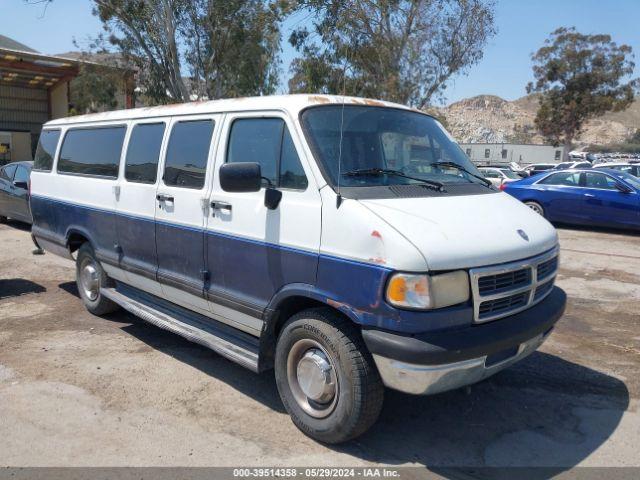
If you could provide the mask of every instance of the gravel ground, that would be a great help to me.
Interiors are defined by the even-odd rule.
[[[364,437],[345,445],[330,448],[307,438],[293,426],[278,397],[272,373],[256,375],[204,349],[121,311],[102,319],[86,313],[76,292],[73,263],[52,255],[32,256],[28,228],[17,223],[0,225],[0,466],[328,466],[401,465],[426,466],[434,471],[447,466],[549,466],[562,471],[577,465],[602,466],[640,466],[640,417],[638,412],[640,357],[640,236],[622,233],[571,229],[559,229],[562,249],[558,283],[570,296],[566,315],[540,351],[490,379],[469,389],[421,398],[387,390],[381,419]]]

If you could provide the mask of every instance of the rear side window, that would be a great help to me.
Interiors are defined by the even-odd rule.
[[[154,184],[157,176],[157,170],[161,146],[165,128],[165,123],[157,123],[155,124],[142,124],[136,125],[133,129],[128,145],[125,164],[125,177],[128,181],[132,182]]]
[[[51,171],[52,169],[55,153],[60,135],[60,130],[43,130],[40,136],[35,155],[33,168],[37,170],[46,171]]]
[[[30,175],[30,174],[29,170],[25,167],[21,165],[16,169],[16,172],[14,178],[14,182],[24,182],[28,183]]]
[[[0,178],[7,181],[12,181],[13,179],[16,168],[16,167],[15,163],[14,165],[8,165],[4,167],[4,168],[0,170]]]
[[[93,128],[69,130],[65,136],[62,146],[57,168],[57,172],[73,174],[97,176],[112,178],[117,178],[118,170],[126,127],[104,127],[102,128]]]
[[[579,180],[580,174],[571,172],[563,172],[550,175],[539,182],[541,184],[553,185],[570,186],[579,186]]]
[[[292,138],[284,121],[279,118],[251,118],[234,120],[231,130],[227,155],[227,163],[244,162],[255,162],[260,164],[263,177],[268,178],[273,185],[280,188],[302,190],[306,189],[308,182],[293,142]]]
[[[199,189],[204,186],[205,176],[207,163],[214,125],[213,120],[199,120],[195,121],[185,121],[176,123],[172,129],[167,150],[163,180],[166,185],[186,188]]]

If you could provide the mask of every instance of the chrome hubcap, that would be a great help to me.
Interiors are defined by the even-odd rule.
[[[99,293],[100,283],[97,267],[93,261],[89,260],[85,263],[84,263],[80,272],[80,283],[84,294],[89,300],[94,301],[98,298]]]
[[[541,209],[535,204],[528,203],[527,206],[534,211],[539,214],[542,214]]]
[[[289,384],[294,397],[299,406],[307,413],[316,418],[322,418],[328,416],[334,409],[338,396],[338,387],[335,370],[328,355],[319,343],[310,339],[306,339],[297,341],[290,350],[287,362],[287,372]]]

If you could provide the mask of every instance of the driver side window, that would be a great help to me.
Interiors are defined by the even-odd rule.
[[[230,163],[239,162],[254,162],[260,164],[263,177],[267,178],[272,185],[279,188],[299,190],[305,190],[308,182],[289,131],[284,121],[280,118],[241,118],[234,121],[231,127],[226,162]],[[267,186],[267,182],[263,180],[263,186]]]

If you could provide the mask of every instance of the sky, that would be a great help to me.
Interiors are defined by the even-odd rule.
[[[636,54],[636,66],[635,76],[640,76],[640,0],[496,0],[496,26],[499,33],[489,41],[482,60],[476,65],[469,68],[466,74],[457,76],[450,84],[445,93],[445,104],[480,94],[494,94],[511,101],[526,94],[525,86],[532,79],[530,55],[540,47],[551,32],[561,26],[575,26],[581,33],[609,33],[616,42],[630,44]],[[87,39],[101,31],[101,22],[90,13],[92,9],[90,0],[56,0],[45,9],[41,4],[28,4],[23,0],[0,0],[0,34],[10,37],[43,53],[54,54],[75,50],[74,39],[82,45],[89,43]],[[305,18],[294,17],[283,24],[281,93],[285,93],[289,64],[296,52],[286,41],[292,29]]]

